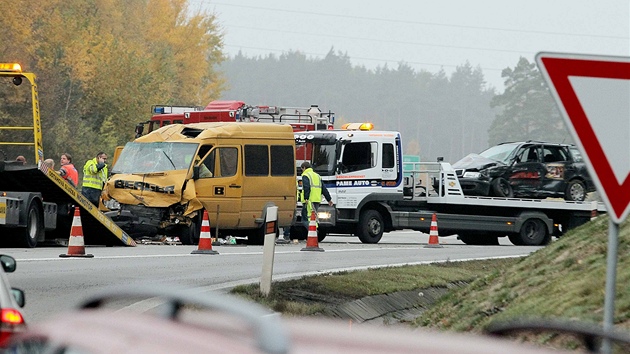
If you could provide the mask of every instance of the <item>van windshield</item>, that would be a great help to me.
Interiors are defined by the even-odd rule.
[[[112,174],[122,173],[129,174],[162,172],[176,170],[189,169],[198,147],[198,143],[153,142],[149,143],[129,142],[125,146],[112,169]]]

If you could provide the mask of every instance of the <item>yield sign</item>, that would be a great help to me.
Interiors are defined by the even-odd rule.
[[[556,53],[539,53],[536,57],[537,63],[550,88],[574,139],[584,154],[589,171],[608,209],[609,215],[615,223],[620,224],[630,213],[630,141],[630,58]]]

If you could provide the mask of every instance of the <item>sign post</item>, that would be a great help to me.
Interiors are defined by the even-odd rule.
[[[626,219],[630,211],[630,130],[630,58],[621,57],[553,53],[537,53],[536,61],[553,95],[565,121],[573,137],[584,156],[589,171],[606,206],[610,217],[608,239],[607,269],[603,329],[612,331],[614,322],[614,308],[619,224]],[[602,349],[606,354],[611,352],[611,340],[604,339]]]

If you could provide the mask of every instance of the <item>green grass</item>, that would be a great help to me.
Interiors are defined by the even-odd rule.
[[[438,264],[375,269],[305,277],[301,279],[274,283],[268,297],[260,296],[258,284],[237,287],[232,291],[287,315],[320,315],[326,307],[367,296],[434,287],[446,287],[452,284],[467,284],[454,288],[409,325],[453,331],[482,332],[491,322],[518,319],[537,318],[575,320],[601,324],[603,320],[606,271],[608,216],[601,216],[595,220],[571,231],[555,242],[523,258],[460,262],[447,262]],[[630,227],[627,222],[620,226],[614,323],[617,328],[630,328],[630,293],[627,288],[630,283]],[[543,343],[559,341],[564,348],[575,348],[575,341],[558,340],[556,336],[546,335],[529,339]]]

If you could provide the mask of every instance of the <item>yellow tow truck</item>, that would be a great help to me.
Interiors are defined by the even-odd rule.
[[[34,247],[48,241],[59,243],[68,240],[74,214],[74,208],[79,206],[85,245],[117,245],[136,246],[135,241],[85,198],[53,169],[44,164],[44,156],[36,77],[33,73],[24,72],[18,63],[0,63],[0,79],[10,79],[15,86],[20,86],[25,79],[31,84],[32,117],[32,125],[6,126],[0,124],[0,132],[11,132],[2,134],[0,146],[29,147],[34,149],[34,160],[25,159],[30,163],[25,164],[20,161],[0,160],[0,231],[0,246]],[[19,131],[33,131],[32,139],[4,141],[8,137],[20,136]]]

